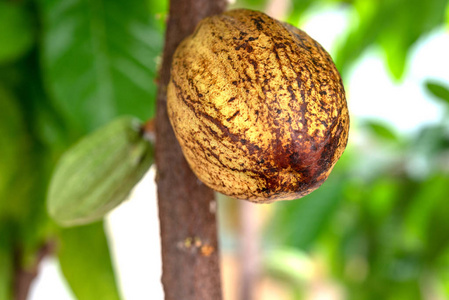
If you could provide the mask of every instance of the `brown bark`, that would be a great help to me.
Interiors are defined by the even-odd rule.
[[[171,0],[162,65],[160,73],[157,102],[156,125],[156,157],[159,215],[161,231],[163,271],[162,280],[166,300],[218,300],[222,299],[216,222],[214,193],[197,179],[190,169],[183,156],[168,119],[166,107],[166,91],[170,75],[170,68],[173,54],[178,44],[187,36],[192,33],[197,23],[204,17],[223,12],[226,5],[226,0]]]
[[[41,262],[45,257],[53,252],[54,248],[54,242],[50,241],[45,244],[37,251],[35,261],[33,265],[26,269],[22,267],[22,251],[16,249],[14,256],[14,265],[15,269],[14,280],[14,285],[13,290],[14,300],[26,300],[28,297],[29,291],[32,283],[38,274],[38,269]]]

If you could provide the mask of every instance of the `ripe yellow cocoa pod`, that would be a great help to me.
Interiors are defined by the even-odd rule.
[[[52,175],[47,198],[47,210],[50,216],[59,224],[63,226],[73,226],[87,224],[98,220],[126,199],[132,189],[144,175],[153,162],[153,144],[143,136],[141,121],[133,117],[125,116],[115,120],[83,138],[65,152],[59,161]]]
[[[168,113],[174,131],[190,166],[199,179],[214,190],[229,196],[261,203],[299,198],[316,189],[325,181],[346,147],[349,128],[349,117],[342,80],[331,58],[321,45],[302,31],[290,25],[278,21],[260,12],[248,10],[235,10],[204,19],[197,27],[194,33],[180,44],[174,55],[167,97]]]

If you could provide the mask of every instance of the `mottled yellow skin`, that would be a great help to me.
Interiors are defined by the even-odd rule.
[[[172,66],[171,78],[168,88],[168,114],[187,161],[200,180],[218,192],[237,198],[263,203],[279,200],[295,199],[308,194],[322,184],[345,149],[348,137],[349,119],[344,90],[340,76],[327,52],[315,41],[302,31],[290,25],[279,22],[262,13],[248,10],[236,10],[202,20],[193,35],[183,41],[176,51]]]

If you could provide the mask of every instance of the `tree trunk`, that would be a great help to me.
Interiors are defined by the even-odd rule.
[[[160,73],[157,102],[156,127],[156,154],[158,201],[161,232],[163,271],[162,280],[166,300],[218,300],[222,299],[215,209],[216,205],[213,192],[198,180],[192,172],[184,158],[168,119],[166,107],[166,91],[170,76],[170,68],[173,54],[178,44],[187,36],[193,32],[197,23],[206,16],[220,13],[224,11],[226,4],[226,0],[171,0],[162,65]]]

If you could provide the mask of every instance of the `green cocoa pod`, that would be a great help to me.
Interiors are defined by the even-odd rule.
[[[249,10],[235,10],[207,18],[200,22],[194,33],[180,44],[174,55],[167,97],[168,113],[175,133],[190,166],[199,179],[214,190],[233,197],[260,203],[300,198],[318,188],[327,178],[346,146],[348,138],[349,117],[342,80],[329,54],[314,40],[304,32],[290,25],[278,21],[262,13]]]
[[[127,116],[118,119],[101,128],[84,138],[68,150],[61,158],[56,167],[52,177],[48,193],[47,209],[51,217],[59,224],[65,226],[71,226],[85,224],[98,220],[126,199],[131,190],[147,171],[153,162],[153,146],[148,140],[144,138],[140,121],[132,117]]]

